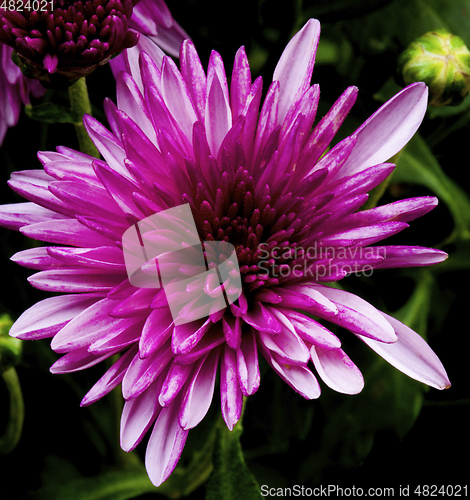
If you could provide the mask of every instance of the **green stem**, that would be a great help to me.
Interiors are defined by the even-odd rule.
[[[21,436],[24,418],[24,403],[20,383],[15,369],[12,367],[3,372],[2,375],[8,390],[10,397],[10,407],[8,424],[4,435],[0,437],[0,453],[7,454],[11,452],[16,446]]]
[[[69,87],[69,94],[71,109],[75,120],[74,124],[79,144],[80,151],[96,158],[100,158],[99,152],[89,136],[83,124],[83,118],[85,114],[91,115],[92,111],[85,78],[81,78]]]

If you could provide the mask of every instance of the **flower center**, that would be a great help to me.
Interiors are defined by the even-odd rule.
[[[221,183],[215,194],[215,199],[211,199],[206,190],[198,189],[194,205],[200,209],[196,221],[202,239],[206,241],[227,241],[235,247],[245,292],[249,294],[262,287],[271,287],[277,285],[288,276],[291,265],[294,261],[295,250],[305,229],[303,221],[295,215],[303,199],[296,198],[290,193],[282,195],[282,189],[272,189],[265,183],[261,190],[249,172],[240,166],[231,182],[226,171],[221,176]]]

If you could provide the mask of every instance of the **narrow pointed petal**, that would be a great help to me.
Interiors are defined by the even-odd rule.
[[[102,299],[102,294],[96,293],[84,295],[79,294],[60,296],[48,298],[34,305],[21,315],[11,328],[9,333],[12,337],[31,340],[52,337],[75,317],[98,301]]]
[[[279,81],[280,85],[279,115],[277,123],[282,123],[292,103],[296,103],[305,91],[309,88],[312,75],[316,51],[320,35],[320,23],[316,20],[310,19],[300,31],[294,36],[286,47],[275,69],[273,76],[273,81]]]
[[[358,141],[351,155],[341,171],[341,176],[350,175],[361,171],[369,167],[386,161],[400,151],[415,133],[421,123],[427,108],[428,89],[424,83],[420,82],[409,85],[386,103],[355,131]]]
[[[176,399],[173,403],[161,410],[156,421],[148,443],[145,459],[145,466],[150,479],[155,486],[160,486],[170,475],[173,471],[181,455],[189,432],[182,429],[178,422],[178,415],[180,402]]]
[[[220,376],[220,386],[221,409],[224,420],[229,430],[233,430],[234,425],[237,423],[241,416],[243,401],[243,395],[241,390],[237,372],[237,358],[235,350],[226,346],[221,357]]]
[[[312,346],[310,350],[312,360],[318,373],[324,382],[331,388],[338,392],[346,394],[358,394],[363,388],[364,384],[364,380],[360,371],[357,367],[344,352],[342,349],[324,349],[318,346]]]
[[[242,393],[246,396],[252,395],[258,390],[260,383],[260,372],[259,368],[257,344],[256,337],[253,330],[252,330],[244,334],[239,350],[237,348],[237,364],[238,376]]]
[[[128,452],[132,450],[139,444],[143,437],[155,420],[161,410],[161,406],[158,404],[157,397],[160,390],[163,378],[159,377],[156,381],[151,384],[148,389],[139,396],[134,399],[125,402],[121,417],[120,436],[120,441],[121,447],[124,451]]]
[[[90,405],[97,401],[107,394],[121,383],[127,369],[130,363],[136,354],[137,350],[136,346],[133,346],[115,362],[113,364],[97,382],[92,387],[81,401],[80,405],[85,407]]]
[[[437,356],[422,337],[407,326],[390,316],[382,313],[384,317],[391,325],[394,329],[398,339],[394,344],[385,344],[372,339],[360,336],[360,337],[367,345],[388,362],[410,377],[437,389],[448,389],[451,385],[446,372],[441,362]]]
[[[179,416],[179,423],[184,430],[188,430],[195,427],[202,420],[206,414],[212,401],[219,358],[219,350],[216,349],[200,360],[198,366],[192,376],[192,379],[186,391],[182,404]]]

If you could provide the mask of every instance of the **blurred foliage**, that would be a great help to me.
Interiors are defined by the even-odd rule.
[[[319,401],[304,401],[263,365],[261,390],[247,401],[243,424],[230,433],[220,425],[219,401],[215,400],[209,416],[191,433],[180,465],[168,482],[157,490],[150,484],[142,464],[145,443],[129,456],[118,450],[119,394],[112,394],[89,408],[79,408],[79,401],[104,371],[98,366],[72,376],[52,377],[48,370],[55,358],[46,341],[24,343],[21,361],[16,367],[25,402],[25,425],[20,442],[8,456],[0,457],[0,498],[8,500],[27,499],[111,500],[173,498],[189,494],[191,498],[259,498],[259,486],[281,487],[319,484],[396,486],[400,484],[465,484],[469,473],[459,451],[470,446],[468,427],[469,391],[465,343],[468,330],[466,312],[470,271],[470,206],[468,174],[468,147],[470,135],[470,98],[457,107],[429,109],[420,131],[397,157],[397,168],[379,203],[420,195],[436,195],[441,204],[427,216],[413,222],[409,230],[390,239],[390,244],[412,244],[437,247],[450,252],[447,262],[425,269],[385,270],[366,279],[350,278],[343,284],[426,336],[448,370],[453,387],[444,393],[430,390],[395,370],[352,337],[339,330],[344,347],[365,375],[365,388],[359,396],[338,395],[324,385]],[[312,16],[322,21],[322,32],[313,79],[322,89],[318,120],[347,86],[359,86],[359,98],[337,139],[347,134],[379,107],[382,102],[400,89],[396,81],[396,63],[401,52],[417,37],[439,27],[459,36],[470,46],[470,2],[466,0],[314,0],[295,1],[245,0],[228,3],[215,0],[168,0],[173,15],[193,39],[205,65],[213,48],[222,54],[228,74],[237,48],[245,44],[254,76],[263,75],[266,90],[276,63],[290,37]],[[62,94],[47,97],[51,103],[36,102],[22,115],[19,125],[10,130],[0,152],[2,170],[0,187],[3,203],[21,201],[5,184],[13,170],[41,167],[35,153],[61,145],[78,148],[72,124],[57,124],[54,116],[67,106]],[[2,311],[14,318],[47,294],[31,288],[26,281],[29,272],[7,261],[12,254],[32,244],[20,234],[2,230],[2,263],[6,279],[2,288]],[[101,68],[87,79],[95,116],[103,121],[102,104],[104,97],[115,98],[115,84],[108,67]],[[0,385],[0,435],[9,423],[9,392],[5,384]],[[242,497],[235,493],[237,486],[244,487]],[[31,120],[28,115],[51,123]],[[202,483],[209,476],[207,489]]]

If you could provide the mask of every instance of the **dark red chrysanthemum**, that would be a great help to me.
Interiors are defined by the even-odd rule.
[[[14,49],[19,59],[18,63],[26,75],[37,78],[46,86],[66,85],[90,73],[99,65],[107,63],[111,57],[126,48],[134,46],[138,40],[138,34],[127,27],[133,11],[133,5],[138,1],[128,0],[32,0],[15,2],[16,9],[0,8],[0,40]]]

